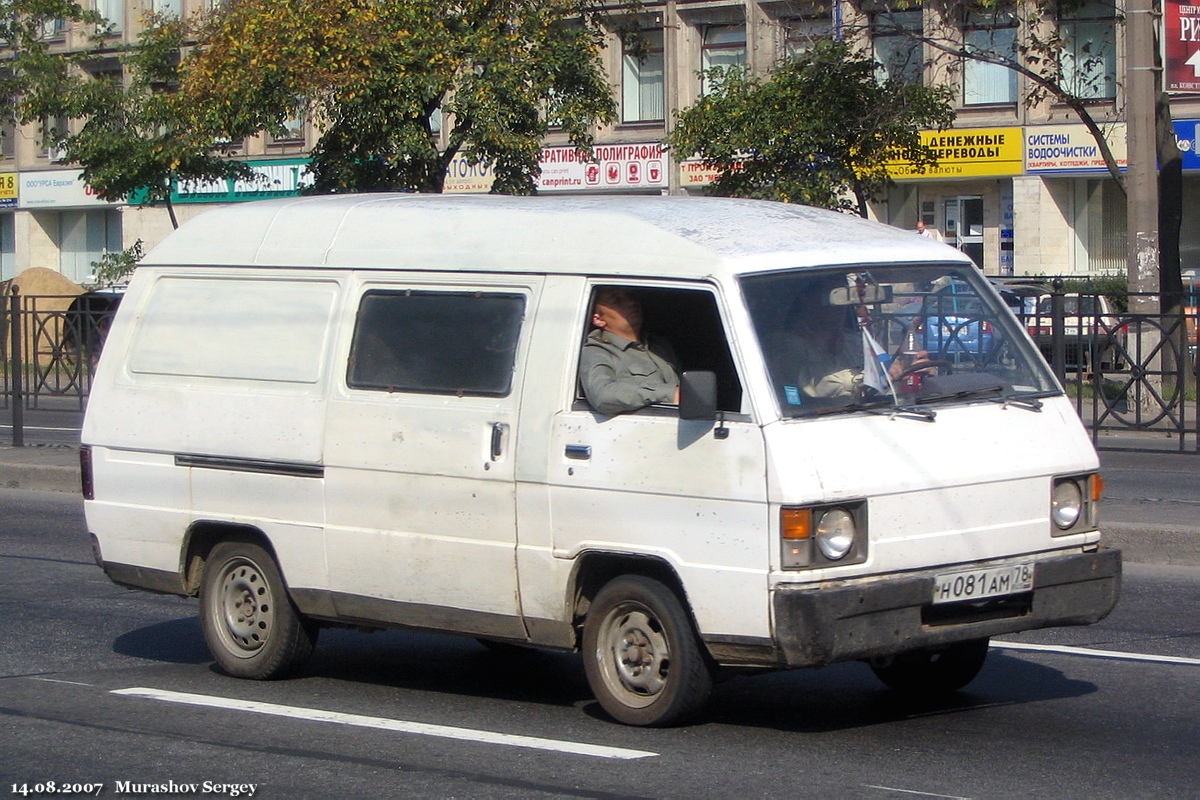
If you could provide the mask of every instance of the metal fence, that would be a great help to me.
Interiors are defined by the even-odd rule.
[[[1065,292],[1041,286],[1005,286],[1002,293],[1074,400],[1080,417],[1098,443],[1103,434],[1115,431],[1152,432],[1177,439],[1179,452],[1200,453],[1200,406],[1196,399],[1197,353],[1196,303],[1186,304],[1184,312],[1173,316],[1124,310],[1097,292]],[[23,444],[23,412],[28,409],[82,411],[91,389],[93,372],[119,298],[101,293],[75,296],[24,296],[11,287],[0,305],[0,359],[3,378],[0,408],[11,411],[14,445]],[[1129,303],[1136,308],[1139,297]]]
[[[0,395],[0,408],[11,411],[14,446],[23,444],[23,412],[31,409],[81,411],[91,390],[93,373],[115,308],[109,300],[89,293],[81,295],[22,295],[15,286],[9,286],[0,303],[0,373],[3,379]]]
[[[1077,412],[1098,443],[1107,433],[1133,431],[1158,434],[1175,440],[1179,452],[1200,452],[1200,415],[1196,397],[1197,375],[1197,307],[1192,296],[1175,314],[1139,311],[1142,306],[1160,307],[1158,295],[1126,295],[1116,301],[1096,291],[1073,292],[1037,287],[1008,287],[1002,292],[1077,405]]]

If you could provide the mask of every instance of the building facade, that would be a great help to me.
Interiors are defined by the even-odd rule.
[[[870,206],[873,218],[914,231],[919,220],[946,242],[968,253],[987,274],[996,276],[1093,275],[1126,271],[1126,200],[1104,165],[1094,138],[1070,109],[1047,96],[1030,103],[1031,79],[1003,67],[946,53],[949,48],[1014,53],[1031,28],[1017,17],[1020,6],[963,7],[949,20],[932,9],[858,0],[827,3],[804,0],[650,0],[636,17],[637,41],[614,30],[603,58],[618,107],[618,123],[596,131],[595,160],[582,159],[560,136],[550,135],[543,150],[539,193],[702,193],[712,177],[701,163],[666,152],[661,144],[676,114],[712,89],[703,73],[709,67],[741,65],[759,74],[826,37],[842,37],[869,49],[891,77],[953,87],[957,117],[955,129],[925,134],[939,153],[939,165],[922,175],[897,164],[893,189]],[[28,127],[4,132],[0,166],[0,281],[32,266],[49,267],[82,284],[90,281],[92,261],[141,239],[150,248],[172,230],[166,209],[100,201],[78,178],[78,168],[64,163]],[[1063,80],[1100,125],[1116,161],[1125,164],[1123,8],[1110,0],[1084,0],[1040,23],[1039,33],[1056,32],[1062,41]],[[318,133],[298,119],[283,138],[257,137],[242,142],[238,154],[267,178],[257,184],[178,187],[174,204],[181,222],[213,204],[295,194],[306,184],[305,156]],[[1200,227],[1188,224],[1200,202],[1200,95],[1174,94],[1172,108],[1177,140],[1185,155],[1183,251],[1184,271],[1200,269]],[[114,22],[116,41],[132,40],[146,11],[189,14],[211,7],[216,0],[93,0],[101,13]],[[459,157],[447,174],[446,192],[487,192],[491,185],[487,165],[471,166]],[[66,48],[83,46],[82,36],[64,27],[51,33]]]

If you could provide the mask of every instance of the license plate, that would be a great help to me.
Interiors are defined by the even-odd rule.
[[[1033,589],[1034,564],[1030,563],[1021,563],[1001,567],[946,573],[936,575],[933,592],[933,604],[946,603],[987,598],[1025,592]]]

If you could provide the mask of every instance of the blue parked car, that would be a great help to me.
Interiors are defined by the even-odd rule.
[[[921,341],[931,357],[958,363],[985,363],[990,360],[995,341],[992,321],[988,320],[987,306],[967,282],[957,279],[948,279],[942,286],[934,285],[931,292],[923,297]]]

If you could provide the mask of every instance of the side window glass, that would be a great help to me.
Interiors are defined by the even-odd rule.
[[[587,336],[595,336],[595,310],[597,299],[615,294],[631,299],[636,305],[640,322],[641,339],[657,353],[669,360],[677,375],[687,371],[713,371],[717,377],[719,410],[738,414],[742,408],[742,387],[721,318],[715,296],[709,291],[694,289],[673,289],[657,287],[601,285],[595,287],[589,305]],[[584,389],[587,377],[581,373],[577,401],[587,405]],[[580,366],[587,367],[586,357]]]
[[[515,359],[526,300],[519,294],[371,290],[364,295],[359,308],[351,348],[347,382],[351,388],[396,392],[412,392],[466,396],[506,396],[511,390]]]

